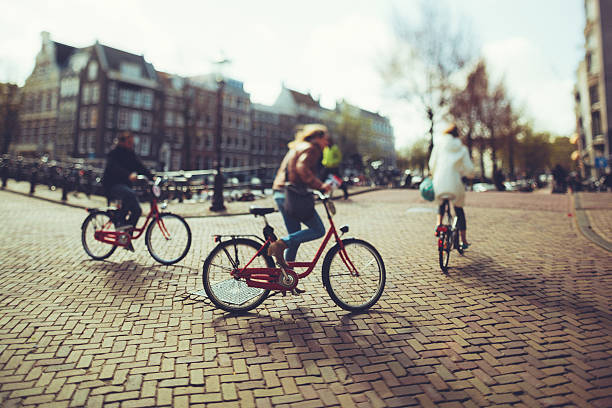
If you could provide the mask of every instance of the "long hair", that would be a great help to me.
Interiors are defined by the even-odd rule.
[[[313,139],[318,137],[322,137],[328,130],[326,126],[321,124],[307,124],[297,128],[295,136],[293,141],[291,141],[288,145],[290,149],[294,148],[298,144],[304,141],[309,141]]]

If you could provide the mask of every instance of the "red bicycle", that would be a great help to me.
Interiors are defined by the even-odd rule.
[[[274,212],[275,208],[265,208],[251,207],[250,213],[264,218],[263,238],[255,235],[215,235],[214,240],[218,243],[205,260],[203,267],[203,281],[205,292],[215,306],[229,312],[245,312],[258,306],[270,295],[270,291],[287,292],[295,289],[299,281],[311,273],[331,238],[334,237],[336,244],[329,249],[325,256],[322,267],[322,278],[324,286],[333,301],[341,308],[351,311],[361,311],[369,308],[377,302],[383,292],[386,279],[386,273],[382,258],[374,246],[365,241],[354,238],[340,238],[350,230],[347,225],[340,227],[340,236],[331,217],[335,214],[335,206],[326,195],[317,192],[324,205],[330,226],[312,262],[287,262],[292,270],[285,271],[275,266],[274,262],[267,252],[269,244],[277,239],[272,228],[264,216]],[[294,270],[298,268],[305,268],[305,272],[298,274]]]
[[[94,208],[86,209],[89,213],[82,225],[82,243],[85,251],[92,259],[101,260],[108,258],[119,247],[129,248],[132,240],[138,239],[145,232],[145,241],[149,252],[156,261],[165,265],[173,264],[183,259],[189,251],[192,237],[190,229],[186,221],[179,215],[160,211],[157,201],[161,193],[159,185],[162,179],[158,178],[154,183],[149,182],[150,192],[150,210],[142,226],[134,228],[131,233],[127,231],[116,231],[115,224],[118,209],[114,208],[102,209]],[[165,204],[161,204],[162,209],[165,209]]]
[[[451,251],[455,249],[462,255],[464,251],[459,242],[459,232],[457,226],[458,217],[452,213],[450,201],[454,196],[449,197],[443,197],[443,217],[442,224],[436,228],[436,235],[438,238],[439,265],[443,273],[448,273],[448,265]]]

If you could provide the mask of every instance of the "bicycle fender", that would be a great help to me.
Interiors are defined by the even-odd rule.
[[[101,211],[97,209],[88,209],[88,212],[89,214],[84,220],[82,223],[81,228],[83,231],[86,225],[86,221],[89,219],[89,215],[91,215],[96,214],[103,214],[107,213],[105,211]]]

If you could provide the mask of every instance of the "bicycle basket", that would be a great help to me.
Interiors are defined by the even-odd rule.
[[[433,181],[431,177],[426,177],[420,184],[419,188],[422,198],[428,201],[434,201],[435,197],[435,194],[433,186]]]

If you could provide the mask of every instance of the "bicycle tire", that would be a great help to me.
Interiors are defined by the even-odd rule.
[[[117,246],[102,242],[95,239],[94,234],[95,232],[105,228],[107,226],[111,226],[114,230],[114,227],[111,221],[112,218],[108,212],[98,211],[89,214],[85,219],[81,227],[82,232],[81,236],[82,240],[82,244],[85,251],[93,260],[102,260],[107,258],[115,252]]]
[[[438,247],[439,257],[439,264],[441,269],[443,273],[448,273],[448,265],[450,257],[451,248],[452,242],[450,238],[450,233],[446,232],[440,232],[440,238],[441,244],[440,242]]]
[[[343,309],[349,311],[362,311],[368,309],[376,303],[383,293],[386,280],[386,272],[383,260],[381,256],[374,246],[365,241],[353,238],[341,240],[349,258],[359,273],[359,277],[352,275],[341,257],[341,252],[339,244],[334,245],[328,252],[325,257],[322,268],[322,278],[324,286],[334,303]],[[372,268],[370,272],[364,268],[374,264],[378,268]]]
[[[239,267],[244,267],[263,245],[259,242],[246,238],[235,238],[220,243],[211,251],[204,262],[202,276],[204,289],[208,297],[216,307],[225,311],[235,313],[245,312],[257,308],[268,296],[271,290],[251,287],[242,279],[236,279],[230,276],[230,272]],[[261,267],[274,268],[274,262],[267,254],[262,253],[248,266],[253,267]]]
[[[146,232],[145,239],[147,248],[151,256],[158,262],[165,265],[169,265],[177,263],[185,257],[190,249],[192,237],[191,231],[188,224],[181,216],[170,213],[161,213],[158,219],[153,220],[149,225]]]

